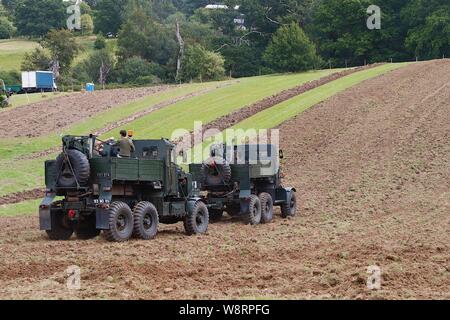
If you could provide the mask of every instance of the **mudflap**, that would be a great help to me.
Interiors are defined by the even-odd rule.
[[[51,208],[53,201],[57,194],[51,193],[47,194],[43,201],[41,203],[39,207],[39,214],[40,230],[46,231],[50,231],[52,230],[51,215]]]
[[[108,230],[110,229],[109,224],[109,218],[108,209],[100,208],[96,208],[96,229],[101,230]]]
[[[279,204],[280,203],[286,203],[291,201],[292,194],[296,192],[296,189],[292,187],[287,187],[289,188],[282,188],[276,189],[276,194],[275,203]]]

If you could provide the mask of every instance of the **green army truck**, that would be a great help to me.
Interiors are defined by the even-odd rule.
[[[275,145],[265,144],[253,145],[249,144],[230,146],[219,144],[211,147],[211,158],[202,164],[190,164],[190,170],[194,180],[198,181],[209,210],[211,221],[219,221],[225,212],[232,216],[242,217],[246,223],[253,225],[272,222],[274,213],[274,206],[280,206],[281,214],[284,218],[295,216],[297,208],[296,188],[283,186],[281,179],[280,160],[284,155]]]
[[[199,193],[191,174],[184,172],[176,163],[174,150],[175,146],[167,140],[134,140],[135,149],[130,158],[120,158],[118,147],[112,142],[102,141],[92,136],[66,136],[62,138],[62,153],[54,160],[45,162],[46,195],[39,208],[40,228],[46,231],[51,240],[68,240],[74,232],[79,239],[90,239],[99,235],[102,231],[107,241],[122,242],[134,237],[147,240],[156,237],[159,223],[171,224],[183,221],[186,233],[192,235],[206,232],[209,224],[209,212]]]

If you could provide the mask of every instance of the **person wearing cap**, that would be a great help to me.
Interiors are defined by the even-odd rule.
[[[117,146],[119,147],[119,157],[124,158],[129,158],[131,157],[131,153],[135,151],[135,147],[133,141],[128,137],[127,136],[127,131],[123,130],[121,131],[120,132],[120,138],[116,145]]]

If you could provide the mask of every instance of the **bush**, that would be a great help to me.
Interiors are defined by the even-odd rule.
[[[224,77],[225,70],[224,65],[225,61],[222,55],[206,50],[203,46],[199,45],[188,46],[183,62],[182,71],[182,76],[184,80],[218,80]]]
[[[94,43],[94,48],[98,50],[100,50],[106,48],[106,39],[103,35],[102,33],[99,33],[96,38],[95,42]]]
[[[24,58],[21,65],[21,71],[42,70],[49,70],[51,66],[52,62],[51,54],[48,50],[37,47],[34,51],[25,54]]]
[[[289,25],[280,27],[274,35],[268,47],[267,48],[263,58],[269,67],[279,72],[290,72],[303,71],[313,69],[315,65],[319,63],[320,60],[317,55],[315,46],[300,27],[295,22]]]
[[[143,82],[150,81],[150,83],[159,82],[158,75],[161,74],[162,70],[160,66],[149,62],[139,57],[133,57],[126,60],[119,65],[115,73],[115,77],[117,82],[122,83],[129,83],[142,84]]]
[[[81,22],[82,34],[85,35],[90,35],[93,33],[94,27],[94,23],[92,17],[88,14],[83,14],[81,17]]]
[[[81,82],[93,82],[100,83],[100,69],[103,67],[108,70],[104,75],[105,81],[106,82],[108,81],[116,63],[116,57],[112,52],[107,49],[103,49],[101,50],[97,50],[93,52],[86,58],[80,62],[72,68],[72,77]]]
[[[21,82],[21,76],[19,72],[17,71],[0,71],[0,79],[4,80],[5,84],[8,85],[20,84]]]
[[[143,86],[146,85],[151,85],[160,84],[161,82],[161,81],[157,76],[153,75],[149,75],[147,76],[142,76],[137,78],[133,83],[134,84]]]

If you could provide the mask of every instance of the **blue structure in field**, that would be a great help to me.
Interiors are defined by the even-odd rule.
[[[94,83],[87,83],[86,86],[86,91],[89,92],[93,92],[95,90],[95,86]]]
[[[53,89],[54,85],[54,82],[53,73],[51,72],[37,71],[36,74],[36,82],[37,88],[38,90],[42,89],[46,90]]]

